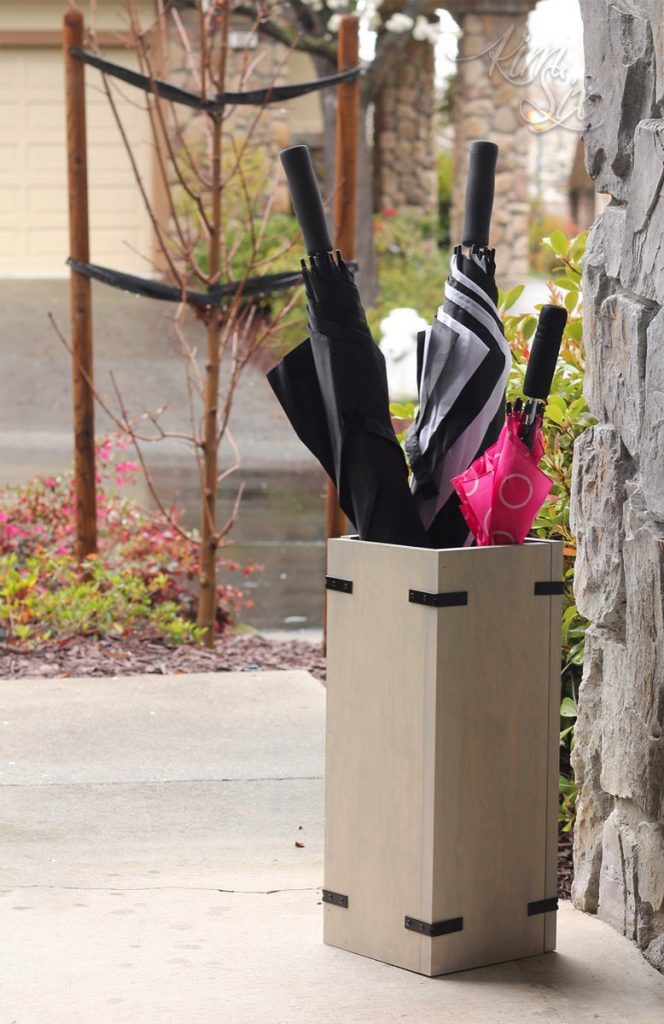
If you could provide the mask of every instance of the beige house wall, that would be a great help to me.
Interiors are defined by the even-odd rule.
[[[65,0],[2,0],[0,7],[0,276],[36,277],[65,275],[69,245],[66,181],[64,82],[61,43],[61,26]],[[101,75],[86,67],[91,261],[129,272],[147,274],[154,268],[155,249],[153,232],[126,153],[102,87]],[[149,197],[160,207],[155,152],[141,94],[120,82],[113,85],[116,101]],[[310,140],[322,131],[319,95],[315,93],[274,109],[272,128],[273,146],[283,147],[293,138]],[[128,25],[122,0],[98,0],[96,6],[97,29],[105,56],[118,63],[135,66],[134,58],[121,42]],[[306,54],[287,53],[281,46],[273,46],[265,64],[276,65],[287,55],[280,81],[303,81],[317,77],[310,58]],[[143,24],[150,25],[155,0],[141,0],[139,7]],[[79,2],[89,24],[91,3]]]
[[[60,1],[3,2],[0,6],[0,275],[5,276],[64,276],[69,247],[66,178],[64,82],[60,32],[64,4]],[[154,248],[151,228],[130,165],[96,70],[86,68],[90,216],[92,261],[134,272],[149,270]],[[129,88],[115,88],[119,110],[148,191],[152,195],[153,161],[147,118],[140,104],[126,98]],[[111,45],[123,26],[121,3],[98,3],[98,23],[109,59],[128,64],[135,63],[127,51]]]

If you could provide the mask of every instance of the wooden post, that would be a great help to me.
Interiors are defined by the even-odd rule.
[[[355,254],[355,234],[357,179],[357,161],[359,118],[359,78],[337,86],[337,116],[335,178],[334,243],[346,259],[351,260]],[[359,59],[359,18],[349,15],[342,18],[338,40],[338,71],[344,71],[357,66]],[[326,538],[340,537],[347,529],[346,517],[339,506],[337,492],[333,483],[328,479],[326,499]]]
[[[97,549],[92,332],[91,292],[90,280],[71,268],[70,275],[73,417],[74,426],[77,556],[80,562]],[[63,38],[66,104],[69,220],[70,256],[89,263],[88,201],[84,64],[70,55],[70,47],[83,48],[83,16],[79,10],[68,8],[63,17]]]
[[[345,259],[352,259],[355,253],[357,176],[357,161],[360,101],[359,78],[338,85],[337,93],[336,149],[335,174],[334,244],[342,253]],[[353,15],[343,16],[340,24],[338,42],[338,71],[344,71],[357,66],[359,59],[359,19]],[[326,539],[341,537],[347,531],[347,520],[339,505],[337,491],[332,481],[328,479],[326,491]],[[324,636],[324,649],[326,642],[326,615],[324,606],[323,624]]]

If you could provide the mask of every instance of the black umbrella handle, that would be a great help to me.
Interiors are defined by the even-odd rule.
[[[291,197],[297,220],[303,233],[306,250],[309,256],[332,251],[332,245],[319,188],[308,147],[300,144],[281,151],[280,156],[287,178]]]
[[[532,399],[547,400],[555,371],[563,333],[567,320],[567,311],[564,307],[546,303],[541,310],[536,331],[531,347],[524,383],[524,394]]]
[[[494,143],[482,140],[473,142],[470,148],[469,168],[466,186],[464,220],[462,238],[462,243],[467,246],[487,247],[489,243],[489,234],[495,187],[495,173],[498,151],[498,146]]]

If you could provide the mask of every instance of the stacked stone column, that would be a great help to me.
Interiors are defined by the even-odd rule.
[[[577,440],[572,503],[572,524],[579,542],[575,587],[579,611],[593,622],[587,637],[573,764],[580,791],[575,837],[575,878],[573,898],[579,908],[593,912],[635,941],[653,965],[664,971],[664,244],[664,36],[659,5],[648,0],[581,0],[586,54],[586,164],[598,190],[612,199],[591,230],[584,266],[584,336],[587,356],[586,391],[591,411],[600,422]]]
[[[393,207],[400,211],[404,206],[414,206],[427,213],[433,213],[436,205],[436,173],[434,127],[434,57],[432,44],[411,39],[393,62],[376,99],[374,118],[374,135],[376,154],[374,165],[374,195],[378,201],[378,208]]]
[[[460,30],[456,84],[453,97],[455,141],[455,189],[452,214],[452,239],[461,239],[464,192],[470,142],[479,139],[489,139],[499,146],[494,209],[490,243],[499,249],[498,279],[515,281],[524,278],[528,271],[528,238],[529,216],[528,187],[528,158],[532,135],[521,112],[521,104],[527,95],[526,85],[519,83],[519,66],[513,66],[510,56],[527,38],[527,18],[535,0],[510,0],[500,3],[483,0],[453,0],[445,5],[458,23]],[[490,50],[495,51],[503,38],[502,60],[494,62]]]

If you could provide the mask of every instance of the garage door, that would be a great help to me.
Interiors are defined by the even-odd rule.
[[[64,87],[61,50],[19,48],[4,50],[0,57],[0,275],[30,276],[59,275],[66,273],[64,262],[68,254],[68,224],[66,182]],[[91,261],[143,274],[150,268],[142,257],[150,258],[153,252],[152,234],[123,144],[104,95],[99,73],[87,67],[86,78],[91,244]],[[117,94],[124,125],[133,143],[144,182],[151,192],[152,182],[152,154],[147,117],[141,106],[144,97],[123,85]],[[108,51],[108,58],[119,63],[129,63],[126,51]]]

